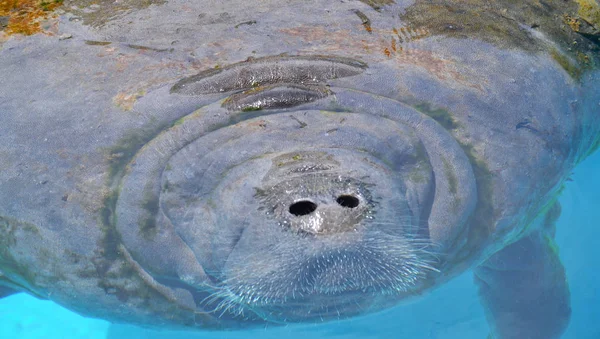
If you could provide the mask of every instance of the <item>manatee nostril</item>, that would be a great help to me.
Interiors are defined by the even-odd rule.
[[[292,204],[289,208],[289,212],[294,215],[296,216],[300,216],[307,215],[315,211],[317,207],[317,205],[311,201],[303,200],[304,201],[299,201]]]
[[[336,200],[338,204],[344,207],[350,208],[354,208],[358,206],[359,204],[359,199],[353,196],[349,195],[340,195]]]

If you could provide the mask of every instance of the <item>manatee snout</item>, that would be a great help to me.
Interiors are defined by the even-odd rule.
[[[216,286],[219,303],[232,310],[262,310],[269,319],[308,321],[317,315],[323,318],[349,316],[361,311],[359,306],[342,314],[326,312],[352,300],[363,308],[371,308],[374,296],[393,295],[398,298],[420,289],[429,274],[434,273],[434,260],[426,243],[427,228],[425,219],[433,201],[433,172],[422,152],[420,140],[409,128],[364,116],[316,112],[302,112],[294,116],[298,119],[318,122],[299,129],[294,119],[273,115],[267,124],[285,129],[263,137],[262,153],[250,155],[226,172],[215,189],[196,189],[192,192],[206,192],[207,196],[196,197],[197,204],[187,204],[187,211],[179,211],[182,195],[173,190],[164,193],[166,213],[172,221],[180,218],[172,212],[188,214],[186,230],[193,230],[203,239],[209,238],[210,246],[197,246],[201,265],[223,284]],[[177,187],[189,191],[191,185],[209,184],[199,178],[214,178],[206,173],[201,176],[176,175],[181,169],[194,167],[178,160],[189,162],[190,157],[183,154],[172,159],[172,170],[165,175],[171,189]],[[251,142],[239,140],[227,147],[255,149]],[[266,153],[264,140],[271,140],[276,147]],[[215,159],[210,167],[218,168],[223,159]],[[189,237],[191,246],[200,242]],[[378,134],[387,136],[383,142]],[[178,201],[171,203],[170,196]]]
[[[273,159],[273,165],[263,180],[268,188],[264,189],[257,188],[256,197],[260,205],[259,209],[267,211],[266,217],[273,218],[280,224],[293,232],[321,235],[352,231],[357,231],[363,219],[372,217],[375,203],[370,192],[368,181],[352,178],[352,163],[347,163],[348,159],[335,160],[333,156],[322,152],[294,152],[279,156]]]

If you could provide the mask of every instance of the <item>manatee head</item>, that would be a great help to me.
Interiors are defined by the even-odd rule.
[[[461,147],[438,122],[408,106],[391,99],[341,87],[327,86],[327,80],[359,76],[368,66],[356,61],[330,56],[281,56],[246,61],[217,71],[212,70],[181,80],[170,88],[169,95],[177,98],[221,96],[171,125],[142,148],[126,168],[116,207],[117,228],[134,259],[159,283],[188,292],[193,296],[195,307],[226,320],[296,322],[343,318],[389,307],[436,284],[441,270],[464,238],[464,226],[473,210],[477,195],[470,162]]]
[[[387,308],[426,291],[478,264],[527,233],[534,220],[548,210],[572,166],[590,153],[579,144],[597,145],[597,49],[590,20],[577,19],[576,1],[502,1],[434,2],[422,0],[294,1],[162,1],[122,0],[109,6],[91,5],[89,1],[70,0],[54,15],[43,5],[26,18],[36,30],[49,30],[29,37],[6,37],[23,23],[12,19],[0,38],[0,63],[6,85],[0,82],[0,188],[0,285],[15,286],[92,316],[152,326],[213,329],[343,318]],[[21,17],[22,11],[14,10],[8,16]]]
[[[164,179],[170,190],[163,193],[163,208],[172,222],[192,234],[189,241],[197,249],[200,265],[219,282],[215,294],[225,306],[241,312],[243,307],[248,307],[266,317],[291,321],[311,320],[355,314],[371,307],[373,296],[402,295],[422,288],[428,274],[435,270],[424,230],[418,227],[430,209],[433,175],[429,163],[419,158],[420,144],[411,131],[401,126],[390,126],[356,116],[348,116],[341,127],[338,123],[344,116],[324,116],[324,112],[307,111],[291,116],[318,124],[313,127],[299,128],[299,123],[287,115],[267,120],[265,131],[254,136],[245,136],[220,150],[203,166],[187,153],[172,159],[172,172],[166,174]],[[199,172],[191,178],[185,174],[192,168]],[[220,159],[223,154],[230,154],[232,159]],[[268,132],[269,125],[277,126],[276,130]],[[380,140],[376,135],[387,135],[386,140]],[[246,129],[251,127],[242,123],[238,128]],[[361,144],[360,136],[369,141]],[[212,179],[206,181],[201,178],[207,175]]]

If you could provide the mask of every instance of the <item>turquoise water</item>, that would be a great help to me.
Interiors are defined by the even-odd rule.
[[[475,288],[472,282],[471,272],[461,276],[422,299],[385,312],[335,323],[296,326],[241,332],[202,333],[153,331],[122,325],[112,325],[105,321],[86,318],[73,313],[51,302],[38,300],[23,294],[11,296],[0,301],[0,338],[95,338],[119,339],[123,338],[176,339],[191,338],[246,338],[250,337],[273,338],[415,338],[486,338],[488,331],[482,309],[478,302]],[[564,338],[573,339],[600,338],[600,296],[597,292],[600,285],[600,221],[600,153],[596,153],[577,168],[561,199],[563,211],[558,223],[557,238],[562,259],[566,267],[572,295],[572,319]]]

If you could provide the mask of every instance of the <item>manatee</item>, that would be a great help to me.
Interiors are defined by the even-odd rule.
[[[599,70],[600,5],[596,0],[486,1],[371,0],[367,1],[186,1],[182,0],[64,1],[18,1],[0,6],[0,42],[0,297],[23,291],[88,316],[158,328],[214,330],[270,326],[341,319],[386,309],[420,296],[472,268],[494,338],[559,338],[570,318],[569,289],[554,240],[554,223],[561,211],[556,199],[574,167],[600,146],[600,91]]]

